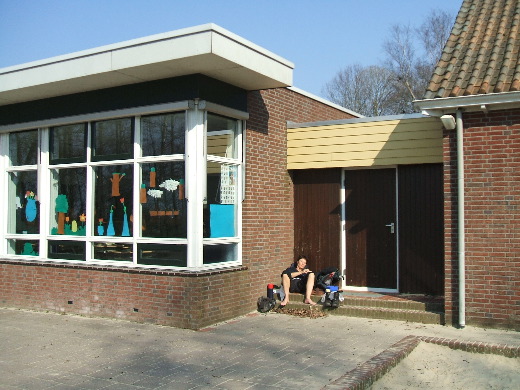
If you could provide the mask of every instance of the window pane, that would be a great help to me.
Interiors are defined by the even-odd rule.
[[[238,259],[238,244],[226,244],[224,245],[205,245],[203,248],[203,263],[206,264],[218,263],[223,262],[234,261]]]
[[[8,232],[22,234],[35,234],[39,233],[40,210],[36,192],[37,186],[37,171],[28,171],[26,172],[15,172],[9,173],[9,179],[8,215]]]
[[[119,119],[97,122],[92,125],[93,140],[92,145],[92,160],[95,161],[107,160],[124,159],[132,158],[133,154],[133,118]]]
[[[63,163],[82,162],[86,162],[86,124],[75,124],[71,125],[61,126],[52,128],[50,132],[50,160],[51,164]]]
[[[66,169],[55,169],[51,170],[51,190],[50,194],[51,208],[51,215],[50,222],[51,234],[85,236],[85,226],[87,218],[85,214],[86,210],[86,168],[68,168]]]
[[[8,241],[8,254],[12,254],[30,256],[39,256],[39,242],[34,240],[26,240],[12,239]]]
[[[184,154],[185,148],[185,112],[173,113],[175,114],[158,115],[142,117],[141,124],[142,156],[151,156],[177,154]]]
[[[185,163],[180,162],[174,162],[147,164],[141,164],[142,174],[141,194],[140,198],[142,214],[142,237],[156,237],[187,238],[187,202],[184,195],[185,181]]]
[[[126,164],[124,165],[116,165],[95,167],[95,183],[94,216],[95,226],[94,235],[101,236],[121,236],[125,237],[132,236],[133,188],[133,165]]]
[[[238,121],[236,120],[208,113],[207,118],[207,154],[217,156],[231,158],[237,158],[236,138],[238,133]]]
[[[94,243],[94,259],[105,260],[125,261],[132,262],[133,260],[132,253],[133,253],[131,244],[113,243]]]
[[[187,267],[187,249],[185,245],[172,245],[150,244],[138,244],[138,263],[146,265],[174,266],[179,267]]]
[[[85,261],[85,242],[63,241],[49,241],[48,250],[48,257],[52,259],[79,260]]]
[[[207,167],[207,201],[204,212],[204,237],[233,237],[237,236],[237,228],[236,213],[238,204],[237,183],[237,166],[233,165],[223,164],[208,162]]]
[[[31,130],[29,131],[17,132],[9,134],[9,154],[11,162],[11,165],[15,166],[26,165],[33,165],[37,164],[38,158],[38,130]]]

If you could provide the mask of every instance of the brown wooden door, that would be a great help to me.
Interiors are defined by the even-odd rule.
[[[345,200],[346,236],[346,285],[372,288],[391,289],[397,289],[397,253],[396,189],[396,169],[366,169],[364,170],[345,170],[345,188],[346,196]]]
[[[308,256],[308,265],[310,269],[317,272],[328,267],[340,268],[341,205],[340,200],[341,185],[341,169],[319,169],[299,170],[291,171],[294,185],[294,228],[295,232],[294,241],[294,258],[301,254]]]

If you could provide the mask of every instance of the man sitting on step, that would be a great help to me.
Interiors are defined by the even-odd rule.
[[[311,305],[317,304],[311,300],[311,294],[314,287],[315,279],[314,272],[307,268],[307,258],[304,256],[300,256],[292,266],[283,271],[281,275],[282,279],[282,286],[284,294],[284,297],[280,304],[281,308],[282,307],[289,303],[289,293],[295,292],[304,294],[305,296],[304,302]]]

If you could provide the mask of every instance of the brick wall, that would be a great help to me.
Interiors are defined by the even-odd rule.
[[[266,294],[266,283],[280,283],[280,273],[294,261],[294,234],[293,191],[292,182],[287,170],[287,121],[302,122],[351,118],[353,116],[323,104],[286,88],[274,89],[250,92],[248,96],[248,108],[250,118],[247,124],[246,145],[246,198],[243,204],[243,232],[244,236],[243,247],[243,263],[250,271],[250,309],[253,309],[258,297]]]
[[[466,221],[466,324],[471,325],[520,329],[520,109],[464,114],[465,209]],[[456,324],[458,320],[458,303],[457,228],[456,219],[457,213],[455,131],[445,132],[444,152],[445,170],[445,229],[446,313]]]
[[[255,309],[257,297],[265,294],[267,282],[279,282],[279,274],[293,259],[293,210],[292,185],[286,167],[286,121],[299,122],[347,118],[351,115],[284,88],[252,92],[248,93],[248,108],[250,115],[246,132],[246,196],[243,209],[243,266],[231,270],[193,273],[107,267],[82,264],[49,263],[0,260],[0,304],[4,306],[97,316],[197,329],[250,312]]]

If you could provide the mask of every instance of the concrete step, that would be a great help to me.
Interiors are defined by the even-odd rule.
[[[366,297],[353,295],[347,293],[343,293],[344,300],[340,304],[338,308],[325,307],[320,303],[321,295],[313,295],[312,299],[319,304],[312,309],[321,310],[331,315],[340,315],[356,317],[405,321],[429,324],[445,324],[445,317],[443,311],[443,303],[442,299],[417,296],[391,295],[374,294],[374,296],[367,295]],[[303,303],[302,295],[298,294],[290,294],[290,303],[285,307],[290,308],[301,308],[310,306]]]

